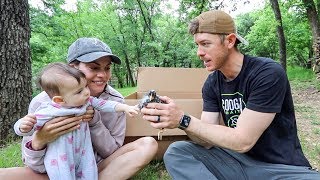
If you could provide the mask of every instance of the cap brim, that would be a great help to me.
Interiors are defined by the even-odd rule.
[[[237,39],[242,43],[245,45],[248,45],[250,43],[242,37],[240,35],[236,34]]]
[[[121,64],[121,62],[120,58],[112,54],[105,52],[94,52],[90,53],[83,55],[79,57],[77,57],[77,61],[78,60],[82,62],[91,62],[102,57],[106,56],[110,56],[112,61],[113,62],[117,64]]]

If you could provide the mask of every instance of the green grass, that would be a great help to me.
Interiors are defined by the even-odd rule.
[[[313,131],[313,133],[320,135],[320,128],[314,128]]]
[[[312,118],[311,124],[314,125],[320,125],[320,120],[317,120],[316,117],[313,119]]]
[[[117,89],[124,97],[131,94],[131,93],[135,92],[137,88],[135,87],[127,87],[125,88],[121,88]]]
[[[310,81],[310,80],[315,78],[315,76],[314,72],[310,69],[306,69],[301,67],[295,66],[288,66],[287,69],[287,73],[289,80],[295,80],[306,81]]]
[[[165,169],[165,167],[163,161],[155,160],[154,160],[140,172],[135,176],[132,178],[130,179],[135,180],[145,180],[143,179],[152,180],[160,180],[158,179],[165,180],[169,180],[171,179],[169,175]]]
[[[299,89],[303,89],[312,87],[320,91],[320,84],[318,80],[316,80],[316,76],[314,72],[310,69],[306,69],[301,67],[295,66],[288,66],[287,69],[287,75],[290,82],[291,86],[294,86]]]
[[[6,147],[0,148],[0,168],[10,167],[14,167],[23,166],[23,164],[21,159],[21,155],[20,142],[22,141],[13,141],[9,143],[8,143]]]

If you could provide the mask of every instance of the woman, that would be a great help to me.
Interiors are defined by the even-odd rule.
[[[158,146],[157,142],[151,137],[144,137],[130,143],[123,145],[125,134],[125,128],[126,122],[124,113],[113,113],[95,112],[93,117],[93,109],[88,109],[86,115],[78,117],[62,117],[56,118],[45,124],[42,129],[36,132],[33,137],[24,137],[22,144],[22,153],[25,164],[29,167],[1,169],[0,172],[0,179],[21,179],[27,177],[33,179],[48,179],[47,175],[36,173],[30,169],[40,172],[44,172],[43,157],[45,153],[46,144],[54,140],[58,137],[79,127],[80,121],[90,119],[89,124],[92,142],[98,166],[99,175],[99,179],[127,179],[131,177],[135,174],[151,161],[157,152]],[[78,38],[69,48],[67,61],[72,66],[82,71],[86,76],[91,95],[103,99],[124,102],[122,95],[106,83],[111,79],[111,63],[121,64],[120,58],[112,54],[111,49],[103,42],[95,38]],[[51,100],[47,94],[42,92],[31,101],[29,108],[29,113],[32,113],[42,102]]]

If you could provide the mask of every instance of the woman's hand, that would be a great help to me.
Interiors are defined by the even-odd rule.
[[[84,115],[80,116],[84,122],[88,122],[92,120],[94,115],[94,110],[92,106],[88,106],[87,109],[86,113]]]
[[[32,148],[35,150],[40,150],[45,148],[47,144],[53,141],[62,135],[70,132],[80,127],[80,123],[82,122],[82,116],[72,117],[74,116],[67,116],[63,117],[58,117],[51,120],[44,124],[44,126],[39,130],[35,132],[32,141]]]
[[[184,113],[175,103],[173,100],[168,97],[164,96],[159,96],[161,100],[165,102],[166,103],[149,103],[146,107],[141,109],[141,113],[143,114],[143,119],[146,120],[150,121],[151,126],[158,129],[165,128],[171,129],[176,128],[180,125],[179,124],[180,120]]]

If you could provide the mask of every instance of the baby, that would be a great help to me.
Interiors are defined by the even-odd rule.
[[[42,89],[48,94],[52,101],[47,103],[43,103],[35,112],[36,120],[27,116],[18,120],[14,125],[14,129],[17,135],[24,136],[29,136],[33,134],[35,130],[39,129],[48,121],[56,117],[63,116],[74,115],[78,116],[84,114],[88,106],[91,106],[97,110],[108,112],[126,112],[129,116],[133,116],[138,113],[139,108],[136,106],[131,106],[113,101],[107,101],[90,96],[90,91],[87,85],[87,81],[85,76],[81,71],[66,64],[60,63],[52,63],[45,67],[38,77],[38,82]],[[98,180],[98,171],[92,147],[90,135],[89,126],[87,122],[82,122],[79,129],[64,135],[49,144],[48,144],[46,153],[44,159],[45,168],[50,179],[81,179]]]

